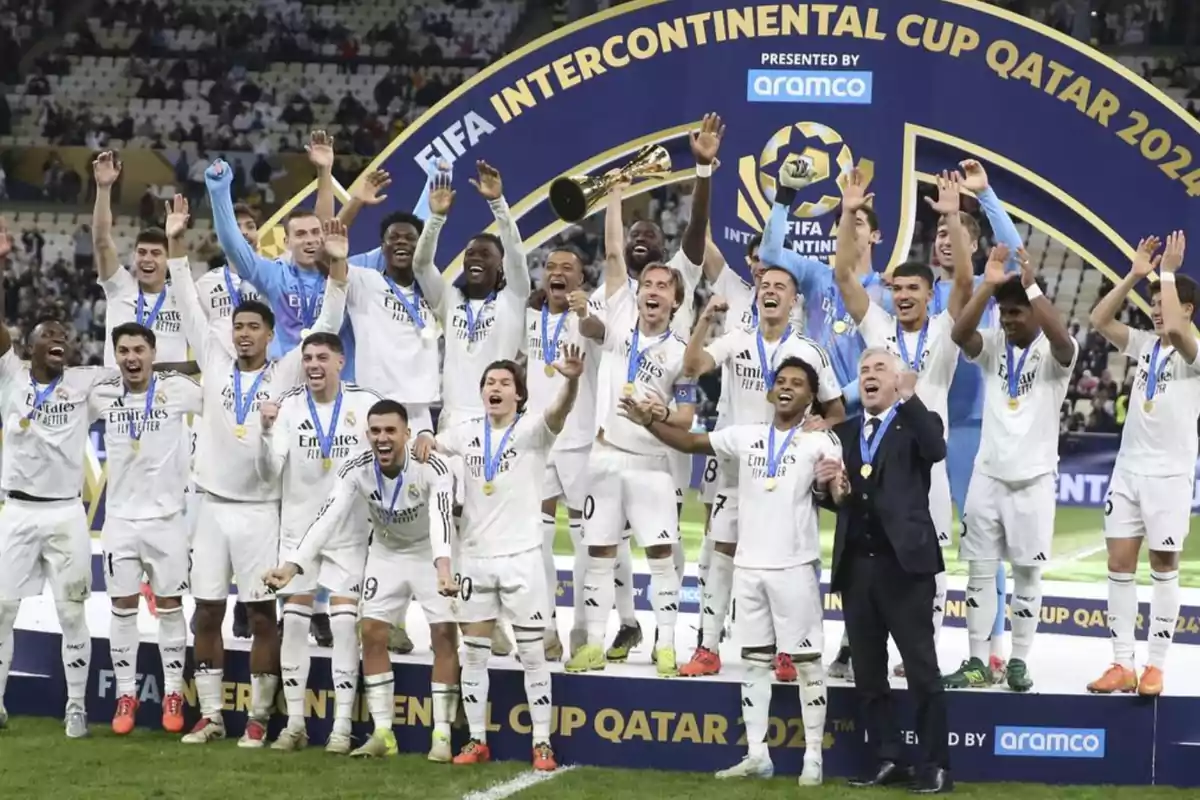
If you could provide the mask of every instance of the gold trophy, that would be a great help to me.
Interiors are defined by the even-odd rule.
[[[671,158],[666,149],[660,145],[647,145],[640,150],[626,166],[599,176],[560,177],[551,184],[549,191],[549,202],[558,218],[569,223],[576,223],[585,218],[593,207],[618,183],[643,178],[661,179],[671,173]]]

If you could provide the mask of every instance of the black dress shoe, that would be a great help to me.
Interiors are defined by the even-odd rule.
[[[954,787],[953,781],[946,769],[937,768],[922,773],[916,780],[910,791],[915,794],[927,794],[948,793],[952,791]]]
[[[874,774],[850,780],[849,785],[857,788],[879,786],[888,786],[907,785],[912,783],[913,777],[911,768],[905,767],[890,761],[882,761]]]

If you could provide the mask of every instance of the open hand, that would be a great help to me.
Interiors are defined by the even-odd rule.
[[[1000,243],[991,248],[984,272],[984,281],[989,285],[995,287],[1002,285],[1008,280],[1009,276],[1006,271],[1006,266],[1011,252],[1006,244]]]
[[[952,173],[943,171],[937,178],[938,195],[936,200],[926,195],[925,202],[936,212],[942,216],[954,215],[961,209],[961,198],[960,191],[962,176],[956,172]]]
[[[187,199],[181,194],[176,194],[171,202],[166,204],[165,233],[169,239],[177,239],[182,238],[187,229],[189,218],[189,205]]]
[[[1028,255],[1024,248],[1020,248],[1017,252],[1017,257],[1021,272],[1021,278],[1023,287],[1027,289],[1036,284],[1036,274],[1034,268]]]
[[[432,215],[443,216],[448,214],[453,204],[456,192],[451,188],[451,179],[447,173],[439,172],[430,178],[429,208]]]
[[[381,194],[392,182],[389,174],[384,170],[375,170],[366,175],[363,179],[354,185],[351,191],[351,196],[366,206],[372,206],[380,204],[388,199],[387,194]]]
[[[855,212],[870,205],[874,197],[873,193],[867,193],[867,177],[855,166],[847,176],[847,182],[843,192],[843,206],[846,211]]]
[[[1154,271],[1158,266],[1161,257],[1156,255],[1162,243],[1156,236],[1152,235],[1141,240],[1138,245],[1131,267],[1131,272],[1139,278],[1144,278]]]
[[[333,137],[323,130],[315,130],[310,133],[309,143],[305,147],[310,163],[319,170],[331,170],[334,160]]]
[[[563,348],[562,357],[552,365],[556,371],[569,380],[576,380],[581,376],[584,368],[584,353],[578,345],[570,344]]]
[[[417,436],[413,446],[413,456],[416,461],[420,463],[427,463],[429,456],[435,449],[435,440],[431,433],[426,431]]]
[[[323,242],[323,248],[326,255],[331,261],[344,261],[349,255],[349,246],[346,226],[339,219],[335,218],[325,221],[322,226],[324,235]]]
[[[491,201],[500,199],[503,194],[502,180],[500,172],[483,160],[479,160],[476,164],[478,178],[469,181],[486,200]]]
[[[725,127],[720,117],[715,113],[708,113],[702,118],[700,131],[691,134],[691,149],[697,164],[702,165],[711,165],[715,160],[725,131]]]
[[[1163,273],[1176,273],[1182,265],[1186,248],[1186,239],[1185,234],[1181,229],[1168,235],[1166,243],[1166,248],[1161,259],[1160,267]]]

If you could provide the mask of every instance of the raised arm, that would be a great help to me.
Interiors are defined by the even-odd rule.
[[[0,311],[6,307],[5,288],[4,283],[10,264],[10,258],[13,246],[13,239],[8,230],[6,221],[0,216]],[[8,354],[12,348],[11,334],[8,327],[7,319],[0,319],[0,357]]]
[[[870,306],[870,297],[860,281],[855,270],[861,256],[856,229],[857,212],[868,205],[874,196],[866,193],[866,180],[857,167],[851,170],[843,195],[841,218],[839,222],[834,265],[835,279],[845,307],[857,324],[861,323]]]
[[[604,320],[593,314],[590,299],[587,292],[579,289],[570,294],[568,300],[570,310],[579,317],[579,329],[580,335],[600,344],[604,342],[606,331]]]
[[[255,467],[263,482],[274,483],[280,479],[286,462],[289,450],[288,443],[290,432],[286,423],[279,421],[280,403],[274,400],[262,403],[260,410],[263,434],[260,438],[260,445]]]
[[[944,460],[947,452],[944,425],[939,415],[927,408],[915,393],[917,375],[909,369],[901,377],[901,400],[896,417],[906,422],[914,433],[918,450],[922,458],[932,464]]]
[[[523,305],[530,291],[531,284],[526,253],[518,226],[504,197],[501,175],[494,167],[481,160],[476,163],[478,179],[471,179],[471,183],[488,202],[496,222],[499,236],[504,249],[503,266],[505,282],[504,292]]]
[[[224,347],[232,356],[232,341],[214,341],[196,287],[191,268],[185,238],[189,216],[189,206],[185,196],[177,194],[166,208],[166,233],[168,240],[168,268],[173,295],[180,314],[186,340],[193,351],[199,364],[205,365],[209,346]]]
[[[689,339],[684,353],[683,366],[684,374],[693,377],[699,377],[717,368],[719,362],[706,346],[711,328],[717,315],[728,311],[728,303],[721,297],[713,295],[709,300],[701,314]],[[724,341],[724,335],[718,342]]]
[[[96,196],[93,210],[92,229],[92,236],[98,280],[102,283],[109,280],[121,267],[117,247],[112,235],[113,220],[111,206],[111,191],[121,174],[121,165],[113,151],[101,152],[92,165],[96,184]]]
[[[1105,339],[1123,353],[1128,345],[1130,328],[1116,318],[1128,296],[1138,282],[1150,275],[1158,265],[1160,259],[1155,255],[1161,243],[1156,236],[1150,236],[1140,241],[1129,272],[1102,297],[1090,313],[1089,322]]]
[[[310,162],[315,168],[317,175],[317,187],[314,211],[319,220],[323,223],[335,217],[336,201],[332,171],[334,160],[333,139],[324,130],[315,130],[310,133],[309,143],[305,148]]]
[[[1160,290],[1160,299],[1163,326],[1171,343],[1189,364],[1194,364],[1198,354],[1198,343],[1192,332],[1192,320],[1187,317],[1183,309],[1177,290],[1175,275],[1181,267],[1184,259],[1186,244],[1185,233],[1181,230],[1168,235],[1165,251],[1161,259]]]
[[[449,175],[439,173],[432,178],[433,186],[429,196],[430,215],[424,226],[413,253],[413,268],[414,276],[426,300],[442,324],[446,324],[447,312],[445,305],[449,297],[445,279],[435,263],[438,240],[454,201],[456,192],[451,188]]]
[[[627,183],[614,186],[608,195],[604,227],[605,263],[604,273],[605,297],[611,297],[624,286],[629,279],[624,256],[625,233],[623,218],[623,196]]]
[[[233,171],[227,163],[218,159],[205,172],[205,180],[212,209],[214,227],[220,247],[225,254],[230,268],[252,284],[268,298],[276,294],[279,281],[279,270],[273,262],[258,255],[246,240],[238,227],[234,211],[231,190]]]
[[[672,424],[664,414],[668,413],[666,408],[660,405],[646,402],[639,402],[631,398],[622,398],[620,413],[631,421],[646,428],[654,437],[673,449],[684,453],[710,455],[715,455],[708,433],[697,434],[691,432],[690,428],[681,428]]]
[[[992,228],[996,242],[1008,246],[1010,254],[1010,265],[1014,270],[1019,267],[1014,254],[1023,247],[1024,242],[1015,225],[996,194],[989,184],[986,172],[980,162],[973,160],[966,160],[959,163],[965,175],[963,187],[975,193]]]
[[[375,206],[387,200],[387,195],[382,193],[392,183],[389,174],[383,170],[375,170],[363,176],[355,182],[349,192],[349,198],[337,215],[337,219],[346,227],[350,228],[361,210],[368,206]],[[381,247],[377,247],[372,250],[351,256],[349,260],[350,265],[380,270],[384,268],[384,261]],[[427,181],[422,199],[425,205],[425,212],[421,219],[428,217],[428,197],[429,185]]]
[[[691,149],[696,161],[696,178],[694,184],[692,203],[689,219],[681,238],[681,249],[692,265],[704,265],[710,220],[711,191],[712,183],[711,177],[725,127],[717,113],[707,113],[702,120],[700,131],[691,135]]]
[[[937,179],[938,194],[937,201],[926,196],[925,201],[945,220],[950,237],[953,263],[953,280],[947,309],[953,319],[958,317],[971,296],[973,288],[973,269],[971,259],[970,237],[961,217],[961,190],[963,179],[958,173],[943,172]]]
[[[811,183],[808,161],[796,160],[784,165],[780,170],[775,200],[763,231],[763,238],[759,251],[760,260],[769,265],[782,267],[790,271],[797,278],[799,294],[808,296],[830,268],[824,262],[795,252],[785,246],[789,213],[798,191]]]
[[[1078,348],[1077,343],[1051,301],[1045,295],[1036,281],[1036,275],[1024,249],[1018,251],[1018,259],[1021,266],[1021,279],[1033,311],[1049,343],[1052,355],[1057,363],[1065,368],[1074,364]]]
[[[562,359],[552,366],[567,379],[556,397],[543,414],[547,428],[556,435],[561,432],[577,398],[580,378],[584,369],[584,353],[578,345],[573,344],[565,346]]]
[[[982,351],[983,339],[978,329],[984,315],[997,287],[1009,279],[1005,271],[1009,255],[1007,246],[1000,244],[992,248],[985,269],[984,277],[954,321],[951,331],[951,337],[955,344],[971,359],[977,358]]]

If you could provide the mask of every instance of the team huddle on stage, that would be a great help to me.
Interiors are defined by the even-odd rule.
[[[139,593],[146,580],[155,600],[164,684],[162,727],[197,745],[223,738],[223,629],[231,582],[249,617],[252,696],[242,747],[261,749],[281,682],[289,721],[270,748],[291,751],[305,747],[310,622],[320,591],[328,592],[335,713],[327,751],[371,758],[395,754],[393,673],[387,643],[415,598],[429,624],[433,654],[431,761],[485,763],[489,657],[508,650],[507,625],[525,676],[535,769],[554,770],[550,660],[574,674],[602,670],[643,642],[633,603],[630,539],[645,550],[656,627],[651,658],[660,677],[715,675],[728,612],[743,662],[742,706],[750,753],[719,778],[772,775],[766,742],[772,679],[799,684],[806,743],[801,785],[821,784],[827,676],[854,679],[846,640],[828,669],[823,663],[818,506],[836,504],[848,487],[836,425],[880,397],[915,397],[943,419],[949,455],[932,470],[929,507],[940,546],[951,546],[955,506],[966,517],[959,558],[967,562],[968,658],[944,686],[1032,688],[1028,659],[1041,611],[1041,572],[1050,560],[1055,517],[1058,423],[1079,347],[1042,289],[1016,231],[976,161],[940,175],[930,205],[940,218],[932,259],[875,272],[871,254],[881,235],[862,173],[846,172],[833,268],[785,247],[793,201],[812,179],[804,158],[785,162],[768,224],[746,253],[752,281],[742,280],[708,238],[710,192],[724,125],[711,114],[690,138],[697,170],[691,216],[673,258],[656,223],[622,223],[622,183],[608,194],[602,285],[585,292],[585,256],[570,246],[552,250],[532,295],[525,250],[496,168],[479,161],[471,186],[491,207],[496,226],[462,244],[461,272],[443,274],[435,262],[439,236],[457,198],[449,165],[433,163],[418,211],[385,217],[378,250],[351,257],[346,232],[361,207],[381,203],[386,174],[367,175],[335,217],[329,139],[317,132],[308,151],[319,175],[316,210],[293,210],[283,222],[288,253],[275,260],[258,255],[255,216],[231,201],[232,168],[217,160],[205,174],[225,267],[195,273],[187,257],[188,202],[176,196],[164,228],[143,230],[127,271],[112,240],[111,189],[121,173],[115,153],[96,159],[95,254],[110,330],[104,367],[67,367],[68,329],[44,320],[29,334],[24,362],[0,325],[0,403],[4,432],[0,542],[0,701],[7,679],[19,602],[51,586],[63,634],[67,736],[87,736],[85,698],[91,646],[84,605],[91,592],[91,537],[80,497],[89,424],[104,419],[108,474],[102,567],[112,606],[110,641],[118,698],[114,732],[134,729]],[[1199,342],[1191,331],[1197,284],[1181,274],[1184,237],[1142,241],[1128,277],[1094,309],[1092,324],[1136,364],[1137,374],[1106,510],[1114,664],[1088,689],[1158,695],[1179,608],[1178,563],[1189,525],[1200,402]],[[700,638],[688,661],[676,658],[683,560],[678,521],[694,454],[708,455],[703,496],[710,515],[698,571],[703,594]],[[575,621],[564,649],[556,621],[553,547],[557,504],[565,505],[574,553]],[[1148,662],[1135,673],[1136,567],[1142,539],[1148,539],[1153,579]],[[200,720],[184,734],[183,693],[187,635],[181,597],[195,599],[193,668]],[[1138,280],[1150,276],[1154,332],[1133,330],[1115,319]],[[719,368],[722,388],[715,431],[696,433],[697,380]],[[981,229],[960,203],[967,192],[978,199],[998,239],[979,278],[972,271]],[[899,405],[892,404],[860,442],[864,480]],[[374,733],[355,750],[350,739],[360,672]],[[468,743],[454,755],[449,732],[461,705],[470,730]],[[1005,646],[1005,560],[1012,567],[1011,651]],[[929,615],[936,636],[945,608],[944,572]],[[703,280],[714,294],[697,318],[692,297]],[[614,605],[620,625],[606,648]]]

